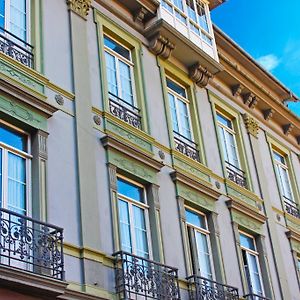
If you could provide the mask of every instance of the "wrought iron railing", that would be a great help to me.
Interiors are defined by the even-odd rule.
[[[285,211],[289,214],[295,217],[300,219],[300,211],[296,203],[292,203],[292,200],[287,199],[290,200],[288,201],[283,202],[285,203]],[[284,197],[286,199],[288,198]]]
[[[243,299],[250,300],[270,300],[272,299],[263,296],[252,293],[242,296],[245,298]]]
[[[228,178],[229,179],[242,187],[247,188],[247,181],[245,176],[245,172],[227,161],[225,161]]]
[[[200,162],[200,157],[199,152],[197,149],[197,144],[192,141],[184,136],[175,131],[173,131],[174,136],[175,148],[178,151],[190,158],[196,161]]]
[[[234,287],[216,282],[196,275],[193,275],[187,278],[189,287],[190,300],[238,300],[239,296],[238,289]]]
[[[33,68],[34,66],[34,61],[33,46],[24,41],[15,35],[4,29],[4,28],[0,27],[0,52],[1,52],[9,56],[19,62],[27,66],[28,67]]]
[[[115,95],[111,93],[109,93],[109,103],[110,113],[116,117],[122,120],[136,128],[141,129],[141,121],[140,110],[134,106]]]
[[[116,290],[121,299],[132,299],[140,296],[146,299],[148,298],[157,299],[180,299],[180,294],[177,269],[172,267],[161,264],[126,252],[121,251],[114,254],[116,261]]]
[[[64,280],[63,240],[63,231],[61,228],[42,222],[33,219],[11,211],[6,209],[0,208],[0,264],[20,269],[34,273],[51,277],[57,279]]]

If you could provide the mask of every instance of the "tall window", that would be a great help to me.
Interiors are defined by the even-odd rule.
[[[0,122],[0,207],[25,215],[28,213],[28,183],[29,161],[28,136],[5,125]]]
[[[0,0],[0,27],[5,29],[15,35],[19,38],[24,41],[28,41],[28,27],[29,21],[28,23],[29,0]]]
[[[294,202],[294,198],[293,195],[289,176],[289,172],[286,160],[284,156],[273,150],[273,156],[275,165],[276,175],[278,179],[281,193],[285,200],[292,202]]]
[[[185,88],[171,80],[167,77],[167,81],[168,95],[170,108],[172,120],[173,130],[176,133],[190,140],[194,139],[192,138],[191,122],[189,108],[189,101],[187,98],[187,93]]]
[[[111,96],[115,96],[119,98],[129,104],[134,105],[133,78],[133,69],[134,65],[132,61],[131,54],[130,50],[120,44],[111,38],[104,34],[105,59],[106,61],[106,67],[108,86],[108,90]]]
[[[258,259],[259,255],[257,251],[254,237],[244,233],[240,232],[240,241],[243,261],[244,269],[250,294],[254,294],[260,296],[264,296],[261,272],[260,269],[259,261]]]
[[[119,222],[120,228],[121,248],[122,250],[148,259],[150,255],[149,236],[150,232],[149,227],[148,208],[146,200],[145,191],[144,187],[134,182],[118,177],[117,183],[118,191],[118,200]]]
[[[192,257],[194,263],[193,267],[195,275],[199,275],[210,280],[213,280],[213,267],[211,253],[209,235],[206,216],[195,212],[189,209],[186,209],[186,220],[187,224]]]

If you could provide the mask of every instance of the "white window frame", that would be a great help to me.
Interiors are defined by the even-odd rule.
[[[2,195],[0,195],[2,202],[2,208],[8,208],[8,194],[7,196],[8,190],[7,182],[8,174],[8,154],[9,152],[14,154],[25,159],[26,169],[25,173],[26,187],[26,203],[25,216],[31,216],[32,212],[31,189],[31,162],[32,158],[31,151],[31,143],[30,136],[27,132],[4,121],[0,119],[0,125],[3,125],[9,128],[18,133],[25,135],[27,140],[27,152],[22,151],[0,141],[0,147],[2,151]]]
[[[197,267],[198,273],[199,271],[200,276],[202,276],[201,272],[201,268],[198,255],[198,246],[197,244],[196,231],[205,235],[207,240],[209,254],[209,258],[212,275],[212,279],[206,278],[209,280],[215,280],[215,271],[214,267],[212,251],[210,237],[210,232],[208,229],[208,225],[207,218],[205,214],[195,209],[188,206],[185,206],[185,211],[188,210],[196,214],[204,217],[205,221],[206,229],[196,226],[192,224],[187,221],[186,222],[187,230],[189,227],[194,231],[194,235],[195,241],[198,261],[199,265],[193,267]],[[190,246],[190,250],[192,253],[192,250]]]
[[[11,0],[5,0],[5,4],[4,23],[4,29],[10,32],[11,32],[10,24],[11,16]],[[27,40],[23,41],[30,44],[30,31],[31,33],[30,12],[31,8],[30,4],[31,0],[26,0],[26,39]],[[21,40],[23,39],[19,37]]]
[[[259,261],[259,254],[257,251],[256,242],[255,237],[243,231],[239,230],[239,234],[243,234],[244,235],[252,239],[254,244],[255,251],[252,250],[241,245],[240,244],[241,250],[246,252],[247,261],[247,265],[249,266],[249,262],[248,255],[252,255],[255,256],[259,277],[260,284],[262,289],[262,295],[259,296],[265,296],[264,286],[262,278],[261,269]],[[248,284],[247,273],[245,269],[244,261],[243,260],[243,265],[244,273],[246,277],[247,284]],[[252,279],[250,273],[250,271],[248,271],[249,273],[251,286],[253,286]],[[253,291],[251,287],[251,289],[251,290],[248,291],[256,294],[256,291]],[[250,289],[250,287],[248,287],[249,289]],[[240,235],[239,236],[240,239]]]
[[[130,105],[137,107],[135,84],[134,71],[134,67],[135,67],[134,63],[132,59],[132,50],[111,36],[105,33],[104,32],[103,38],[103,42],[105,37],[106,36],[113,41],[118,44],[125,49],[129,51],[130,59],[130,60],[127,59],[118,53],[111,49],[105,45],[104,46],[104,52],[106,52],[115,57],[116,76],[117,84],[118,95],[114,95],[120,98],[124,101],[124,104],[128,103]],[[123,98],[122,91],[122,86],[119,67],[119,61],[121,61],[127,65],[129,66],[131,79],[132,89],[133,103],[129,103]],[[107,64],[105,59],[106,68],[105,68],[107,84],[108,84],[107,73]]]
[[[189,99],[184,97],[176,92],[170,88],[166,84],[167,88],[167,93],[172,95],[175,99],[176,116],[176,120],[178,125],[179,132],[177,132],[188,140],[190,140],[194,143],[194,136],[193,132],[191,115],[190,110],[190,103]],[[186,137],[183,133],[183,129],[179,115],[179,110],[180,112],[178,101],[181,101],[185,103],[187,108],[188,120],[191,137]],[[188,96],[187,89],[182,85],[175,80],[167,76],[165,81],[169,80],[171,81],[180,87],[184,89],[186,96]],[[169,96],[168,98],[169,108],[171,113],[170,101]],[[173,127],[173,121],[172,123],[172,130],[176,132],[174,128]],[[171,119],[172,117],[172,112],[171,114]]]
[[[136,239],[134,229],[134,219],[132,205],[136,206],[144,210],[144,214],[146,230],[146,234],[148,250],[148,259],[152,260],[153,258],[152,247],[150,227],[149,216],[149,206],[147,203],[146,191],[145,186],[137,182],[119,174],[117,174],[117,179],[119,178],[125,181],[126,182],[130,183],[143,189],[143,195],[144,203],[135,200],[131,198],[121,194],[118,192],[117,196],[118,202],[118,207],[119,205],[119,200],[121,200],[127,202],[128,206],[128,212],[130,224],[130,234],[132,246],[132,253],[133,255],[137,255],[136,243]],[[120,235],[120,248],[122,251],[122,246],[121,237]],[[118,220],[119,229],[120,227],[120,220]]]
[[[221,128],[221,130],[227,132],[227,134],[231,134],[233,137],[234,145],[236,153],[237,160],[238,166],[236,166],[234,162],[230,161],[230,159],[231,159],[228,151],[228,147],[229,148],[231,152],[230,143],[230,141],[229,141],[227,136],[224,132],[224,138],[225,138],[224,142],[226,149],[223,149],[223,145],[222,140],[223,142],[223,137],[218,131],[218,135],[220,136],[224,158],[225,160],[225,156],[226,154],[227,152],[228,162],[237,168],[241,170],[241,166],[239,154],[239,150],[237,144],[236,137],[236,133],[234,129],[234,124],[233,120],[219,111],[216,111],[216,117],[219,115],[232,123],[232,129],[228,127],[219,121],[218,118],[216,118],[217,122],[218,129]]]
[[[196,22],[191,18],[189,17],[187,5],[185,0],[180,0],[182,3],[183,7],[183,11],[175,5],[174,0],[161,0],[161,3],[165,2],[168,6],[172,8],[172,15],[179,21],[188,28],[189,31],[195,33],[192,28],[192,25],[196,27],[199,30],[201,41],[205,43],[210,47],[214,47],[215,43],[214,38],[212,34],[212,27],[208,4],[200,0],[198,1],[200,2],[204,5],[205,15],[207,20],[208,30],[208,31],[201,27],[200,24],[199,20],[199,16],[197,12],[196,4],[197,0],[192,0],[195,8],[196,8],[196,16],[197,22]],[[211,43],[208,43],[201,35],[205,35],[210,39]],[[183,19],[184,17],[185,21],[184,23],[180,18],[176,17],[178,13]],[[171,12],[161,4],[163,9],[170,14]]]
[[[294,200],[295,199],[294,196],[292,187],[291,183],[290,174],[286,159],[286,156],[281,154],[281,153],[273,149],[272,148],[272,153],[275,166],[276,174],[276,175],[278,179],[280,188],[279,187],[282,196],[285,200],[294,205],[296,204]],[[283,172],[286,172],[288,181],[288,183],[287,181],[288,187],[291,193],[291,200],[288,195],[285,195],[284,186],[284,178],[282,178],[281,170],[283,170]],[[275,158],[275,154],[278,155],[283,158],[283,160],[285,163],[280,162]]]

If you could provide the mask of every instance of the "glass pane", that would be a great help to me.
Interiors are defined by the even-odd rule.
[[[194,2],[193,0],[186,0],[186,3],[189,17],[195,22],[197,22],[196,13],[195,9]]]
[[[126,251],[132,253],[132,244],[130,230],[129,212],[128,209],[128,203],[122,200],[119,200],[119,206],[118,204],[119,211],[120,229],[121,243],[121,247],[123,251]]]
[[[192,138],[191,133],[189,116],[188,111],[187,104],[180,100],[176,100],[178,101],[179,114],[180,122],[180,129],[179,133],[191,140]]]
[[[112,50],[116,52],[125,58],[129,60],[130,60],[130,51],[108,37],[106,36],[104,36],[104,45]]]
[[[24,215],[26,214],[26,163],[25,159],[14,154],[9,152],[8,155],[8,209]]]
[[[0,142],[4,143],[17,149],[24,151],[26,151],[26,137],[23,135],[11,129],[0,124]]]
[[[169,99],[169,101],[171,113],[173,128],[173,130],[179,133],[179,128],[178,124],[177,113],[175,103],[175,98],[172,94],[168,93]]]
[[[117,181],[118,193],[127,197],[136,200],[134,201],[144,202],[143,195],[143,188],[142,188],[120,178],[119,177]]]
[[[255,247],[254,240],[253,238],[245,235],[241,233],[240,234],[240,240],[241,246],[243,246],[245,248],[252,249],[250,250],[256,251]]]
[[[0,0],[0,27],[3,28],[5,27],[5,0]]]
[[[131,73],[130,66],[125,63],[121,61],[119,61],[119,66],[121,85],[122,92],[121,94],[121,98],[128,103],[133,104],[132,82],[131,77]]]
[[[280,174],[280,179],[282,187],[282,192],[285,197],[290,200],[293,200],[293,197],[290,184],[288,170],[285,169],[279,166],[278,166]]]
[[[189,210],[186,210],[186,219],[187,223],[188,223],[200,228],[207,229],[205,219],[205,217],[201,215],[195,213]]]
[[[231,129],[233,128],[231,120],[228,119],[223,116],[224,115],[217,114],[217,121],[229,128]]]
[[[114,95],[119,96],[118,93],[117,83],[116,68],[115,57],[107,52],[105,52],[106,70],[107,73],[108,89],[109,92]]]
[[[170,4],[163,0],[162,2],[162,6],[165,8],[171,13],[174,12],[172,10],[172,6]]]
[[[239,168],[239,163],[237,154],[237,150],[236,146],[235,139],[234,135],[230,133],[229,132],[224,130],[225,132],[225,136],[226,146],[228,153],[228,158],[230,163],[236,167]]]
[[[167,82],[167,87],[169,88],[178,94],[185,98],[186,98],[186,93],[185,89],[174,82],[168,79],[166,80]]]
[[[21,39],[25,41],[26,41],[26,0],[11,0],[10,5],[10,31]]]
[[[149,257],[148,249],[147,234],[145,221],[144,210],[134,205],[133,204],[134,225],[135,232],[136,252],[137,255],[140,256],[147,258]]]
[[[247,253],[247,257],[248,261],[250,278],[251,280],[251,284],[253,293],[260,295],[262,295],[262,288],[258,265],[257,256]]]
[[[0,147],[0,209],[2,206],[2,183],[3,185],[2,180],[2,172],[3,174],[2,165],[2,150]]]
[[[219,131],[221,142],[223,153],[225,161],[226,161],[230,162],[229,161],[228,151],[226,147],[225,134],[225,129],[219,126]]]
[[[199,1],[197,1],[197,10],[199,18],[199,24],[204,30],[208,32],[209,31],[207,17],[205,13],[205,8],[203,3]]]
[[[285,165],[285,160],[283,156],[278,153],[274,151],[273,152],[273,156],[274,160],[279,162]]]
[[[204,233],[196,232],[196,241],[197,247],[198,257],[200,272],[201,276],[212,280],[212,270],[210,260],[210,256],[208,244],[207,237]]]
[[[174,2],[175,6],[181,10],[182,12],[183,10],[183,4],[182,0],[174,0]]]

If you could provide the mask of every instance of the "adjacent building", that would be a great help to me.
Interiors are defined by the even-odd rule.
[[[221,0],[0,0],[0,299],[10,300],[65,299],[135,299],[300,300],[300,215],[299,206],[300,166],[300,119],[287,108],[286,102],[299,100],[293,93],[263,68],[218,28],[212,25],[209,11],[222,4]]]

